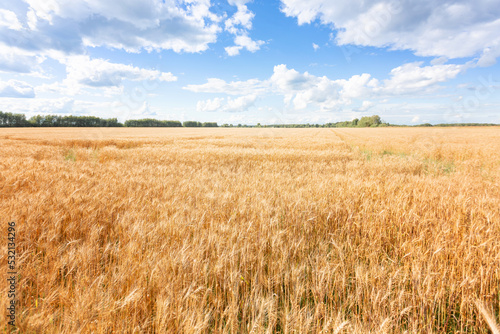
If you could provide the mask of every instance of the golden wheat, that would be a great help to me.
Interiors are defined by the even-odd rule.
[[[488,324],[474,304],[478,301],[492,306],[491,324],[499,314],[500,298],[500,128],[269,129],[0,129],[0,215],[5,232],[8,220],[17,222],[18,295],[17,330],[23,333],[364,333],[488,333]],[[0,307],[5,311],[8,301],[6,280],[1,280]],[[1,246],[1,272],[6,274],[6,247]],[[2,330],[7,330],[6,312],[1,312]]]

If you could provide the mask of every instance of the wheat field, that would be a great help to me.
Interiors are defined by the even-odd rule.
[[[100,129],[70,128],[0,130],[0,215],[4,232],[1,253],[1,273],[6,273],[7,221],[16,221],[18,280],[17,332],[26,333],[489,333],[498,321],[500,301],[500,127],[482,128],[252,129],[199,129],[137,128]],[[7,281],[0,282],[0,308],[7,309]],[[5,311],[0,314],[1,331],[9,330]]]

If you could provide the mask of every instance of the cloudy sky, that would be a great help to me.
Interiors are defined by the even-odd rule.
[[[0,111],[24,113],[29,117],[36,114],[65,114],[116,117],[121,120],[144,118],[209,121],[224,123],[324,123],[377,114],[385,121],[403,124],[454,122],[500,122],[500,65],[496,62],[500,55],[500,4],[498,0],[352,0],[348,1],[316,0],[121,0],[13,0],[0,2]]]

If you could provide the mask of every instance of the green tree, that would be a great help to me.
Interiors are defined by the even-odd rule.
[[[184,123],[183,121],[183,126],[186,127],[201,127],[202,125],[202,123],[195,121],[185,121]]]
[[[0,127],[22,127],[29,126],[30,124],[26,119],[25,115],[24,114],[20,114],[6,113],[0,111]]]
[[[366,127],[379,126],[382,122],[380,116],[376,115],[372,115],[374,116],[365,116],[360,119],[357,124],[358,127]]]

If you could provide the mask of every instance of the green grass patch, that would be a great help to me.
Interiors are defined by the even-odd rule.
[[[366,160],[370,161],[372,157],[372,152],[369,150],[363,150],[361,151],[364,156],[365,156]]]
[[[71,161],[75,162],[76,160],[76,155],[73,149],[69,149],[65,151],[63,155],[64,155],[64,159],[67,161]]]
[[[455,172],[456,171],[456,167],[453,161],[446,161],[438,159],[426,159],[422,162],[424,162],[424,169],[427,173],[446,174],[451,174]]]

